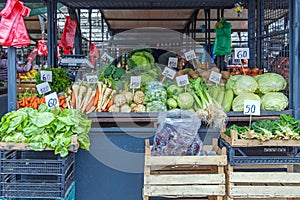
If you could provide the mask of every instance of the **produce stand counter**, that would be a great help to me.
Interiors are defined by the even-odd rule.
[[[76,155],[76,199],[85,199],[94,200],[103,199],[101,200],[124,199],[138,200],[142,199],[143,178],[145,145],[145,139],[149,138],[152,143],[157,125],[157,121],[158,113],[92,113],[88,116],[93,122],[91,130],[89,134],[91,141],[90,153],[81,149]],[[201,139],[206,143],[211,144],[212,138],[218,137],[221,131],[217,129],[208,129],[203,125],[198,131]],[[253,116],[252,120],[263,119],[278,119],[281,113],[292,114],[292,110],[288,110],[281,112],[262,112],[260,117]],[[228,123],[233,122],[240,122],[249,123],[249,117],[237,112],[228,112]]]

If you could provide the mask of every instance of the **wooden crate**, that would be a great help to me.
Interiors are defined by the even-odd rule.
[[[143,194],[144,200],[148,200],[151,197],[189,198],[192,197],[209,197],[209,199],[222,199],[225,194],[225,167],[227,164],[226,150],[225,149],[220,150],[218,155],[210,156],[151,156],[150,149],[149,140],[146,140],[145,155],[144,182]],[[217,148],[217,141],[215,140],[213,147]]]
[[[224,133],[224,130],[223,128],[221,132],[221,137],[229,144],[234,147],[242,147],[261,146],[299,146],[300,142],[297,140],[275,140],[263,141],[255,139],[248,139],[250,140],[238,138],[238,134],[237,131],[233,130],[230,131],[231,137],[230,137]]]
[[[0,150],[15,150],[24,151],[28,151],[32,150],[27,143],[22,143],[4,142],[0,142]],[[72,135],[71,140],[71,144],[68,150],[68,151],[73,152],[77,152],[79,148],[79,144],[77,140],[77,135]],[[52,151],[54,150],[46,146],[45,150],[52,150]]]
[[[252,166],[241,166],[237,167],[229,166],[226,171],[227,185],[226,191],[227,195],[227,199],[268,199],[296,199],[300,198],[300,173],[294,172],[294,165],[270,165],[258,166],[254,165]],[[286,170],[286,172],[277,170],[280,168]]]
[[[26,92],[26,91],[35,93],[36,91],[36,83],[24,82],[20,83],[17,83],[17,94],[20,94]]]

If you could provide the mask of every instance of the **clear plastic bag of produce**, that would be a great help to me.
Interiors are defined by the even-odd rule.
[[[174,110],[166,112],[160,114],[158,119],[159,125],[154,138],[154,142],[152,150],[150,155],[157,156],[183,156],[202,155],[206,155],[206,154],[203,148],[203,144],[198,134],[198,130],[201,125],[201,120],[195,116],[194,112],[192,112],[185,110]]]
[[[165,103],[163,102],[157,101],[153,101],[146,104],[146,112],[158,112],[167,111],[167,107]]]

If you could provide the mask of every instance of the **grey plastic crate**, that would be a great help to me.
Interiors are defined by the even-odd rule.
[[[280,146],[270,146],[248,147],[233,147],[224,140],[225,139],[219,138],[219,145],[222,149],[222,147],[226,147],[227,155],[230,165],[234,166],[247,165],[279,165],[296,164],[300,164],[300,147]]]
[[[52,151],[34,152],[36,151],[12,151],[8,152],[4,151],[1,151],[1,174],[26,174],[57,175],[63,175],[75,162],[75,153],[69,152],[68,156],[63,158],[58,155],[54,155]]]
[[[64,198],[68,190],[74,181],[75,171],[75,153],[69,152],[69,155],[63,158],[58,155],[54,155],[54,151],[45,151],[41,152],[29,151],[0,151],[1,160],[0,164],[1,172],[0,196],[7,199],[30,198],[45,198],[52,199]]]
[[[6,175],[2,175],[3,177],[1,183],[1,196],[4,198],[10,198],[8,199],[15,198],[64,198],[68,190],[74,181],[75,180],[74,175],[75,177],[74,164],[66,173],[65,175],[20,175],[14,174]]]

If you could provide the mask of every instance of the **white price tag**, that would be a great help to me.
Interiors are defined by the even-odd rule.
[[[59,106],[59,104],[58,97],[56,92],[54,92],[50,94],[46,96],[45,95],[46,105],[49,107],[47,108],[51,108],[55,106]]]
[[[171,69],[167,67],[165,67],[163,72],[162,75],[167,77],[171,79],[175,79],[174,78],[176,74],[176,71]]]
[[[247,115],[260,115],[260,101],[256,100],[245,100],[244,103],[244,114]]]
[[[196,55],[194,50],[190,50],[192,51],[189,51],[185,53],[184,54],[187,61],[189,61],[195,59],[196,59]]]
[[[40,72],[41,80],[47,82],[52,82],[52,71],[48,71],[42,70]]]
[[[108,60],[111,62],[114,61],[114,58],[109,55],[109,54],[105,52],[101,57],[101,59],[105,61]]]
[[[131,76],[130,87],[131,89],[140,88],[141,84],[141,76]]]
[[[94,75],[87,75],[86,77],[87,81],[89,84],[93,84],[98,83],[98,76]]]
[[[168,63],[168,67],[173,68],[177,68],[178,58],[176,57],[169,57]]]
[[[36,85],[37,90],[40,95],[41,93],[41,95],[51,91],[51,90],[50,86],[48,82],[46,82]]]
[[[209,79],[211,81],[218,84],[220,83],[222,76],[222,74],[217,72],[211,71],[211,73]]]
[[[184,86],[189,84],[188,75],[186,74],[187,75],[183,75],[176,77],[176,79],[178,86]]]
[[[249,48],[236,48],[234,49],[235,51],[235,59],[249,59]]]

